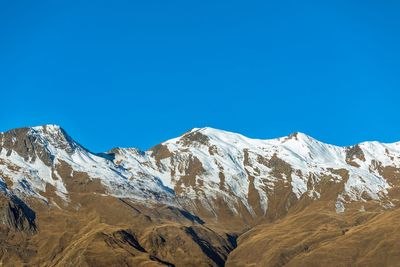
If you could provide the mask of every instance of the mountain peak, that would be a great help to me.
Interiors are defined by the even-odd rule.
[[[293,139],[295,140],[308,142],[311,141],[317,141],[316,139],[304,133],[300,132],[294,132],[287,136],[286,139]]]
[[[32,129],[38,131],[42,131],[55,133],[57,132],[64,131],[61,126],[53,124],[47,124],[43,125],[30,127]]]
[[[57,137],[64,136],[68,136],[67,133],[58,125],[48,124],[46,125],[27,127],[16,128],[2,133],[4,135],[10,135],[17,136],[21,135],[41,137],[44,139],[53,139]]]
[[[201,140],[201,142],[206,143],[207,140],[213,140],[219,142],[231,142],[235,143],[240,141],[245,142],[249,141],[251,139],[238,133],[232,132],[227,131],[210,127],[203,127],[201,128],[194,128],[180,137],[180,139],[184,139],[188,141],[197,141]]]
[[[49,124],[47,125],[21,128],[17,128],[0,134],[0,136],[2,147],[8,151],[14,151],[25,159],[34,159],[38,157],[48,166],[52,164],[55,156],[58,152],[56,151],[62,151],[68,154],[72,154],[77,149],[85,149],[77,143],[58,125]]]
[[[193,136],[201,134],[205,136],[210,139],[228,141],[226,142],[232,141],[232,142],[236,141],[249,142],[260,142],[279,141],[284,140],[284,142],[291,140],[304,143],[321,142],[314,138],[304,133],[300,132],[295,132],[287,136],[269,139],[258,139],[250,138],[241,134],[233,132],[223,130],[210,127],[204,127],[200,128],[194,128],[182,136],[185,137]]]
[[[205,134],[210,133],[225,133],[223,132],[227,133],[227,131],[206,126],[207,127],[195,128],[194,128],[189,131],[190,133],[193,132],[200,132]]]
[[[49,124],[47,125],[31,127],[28,133],[28,135],[35,137],[40,140],[43,144],[47,145],[51,145],[57,148],[64,148],[62,149],[68,148],[68,150],[76,148],[78,145],[66,132],[65,130],[58,125]]]

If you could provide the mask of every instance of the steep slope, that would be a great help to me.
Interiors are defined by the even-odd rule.
[[[296,133],[287,137],[269,140],[257,140],[247,138],[241,135],[209,128],[203,128],[192,130],[178,138],[167,141],[145,152],[129,149],[116,149],[112,151],[115,156],[115,162],[135,174],[143,171],[136,166],[146,166],[147,175],[160,178],[164,184],[173,189],[178,196],[188,196],[194,201],[184,206],[205,216],[224,217],[233,217],[242,216],[241,220],[249,221],[258,217],[266,217],[273,220],[285,215],[291,207],[305,201],[322,199],[331,200],[337,212],[343,212],[347,206],[365,209],[377,207],[389,208],[395,205],[397,200],[389,197],[391,190],[397,186],[397,181],[391,180],[384,174],[390,169],[392,174],[398,172],[400,165],[400,143],[386,144],[375,142],[368,142],[350,147],[339,147],[322,143],[301,133]]]
[[[268,140],[251,139],[238,134],[210,128],[196,128],[178,137],[159,144],[146,152],[131,148],[116,148],[104,153],[94,154],[77,143],[58,125],[46,125],[37,127],[16,129],[0,134],[0,260],[4,265],[57,266],[223,266],[227,260],[227,265],[242,266],[249,264],[280,266],[284,264],[312,266],[321,255],[344,243],[343,249],[355,244],[356,250],[349,249],[347,264],[374,264],[373,257],[398,240],[396,236],[380,247],[373,246],[381,233],[397,231],[391,222],[396,221],[400,194],[400,143],[386,144],[375,142],[367,142],[349,147],[341,147],[325,144],[301,133],[295,133],[286,137]],[[388,254],[387,264],[392,264],[399,256],[393,251]],[[371,236],[359,244],[353,238],[362,238],[364,231]],[[326,261],[335,262],[340,249]],[[381,232],[378,226],[385,221],[386,226]],[[235,238],[240,235],[238,247]],[[346,235],[351,231],[355,236]]]
[[[6,266],[123,266],[186,266],[191,263],[201,266],[223,266],[228,254],[234,247],[235,236],[212,230],[201,219],[185,210],[176,208],[174,192],[162,184],[158,178],[138,175],[134,176],[127,170],[113,163],[113,158],[109,155],[92,153],[75,142],[59,126],[47,125],[42,127],[26,128],[13,130],[0,135],[0,176],[1,182],[0,215],[0,262]]]
[[[271,140],[260,140],[250,139],[240,135],[210,128],[194,129],[178,138],[170,140],[158,145],[145,153],[134,149],[114,149],[108,153],[96,154],[90,152],[75,142],[59,126],[47,125],[48,126],[18,129],[0,134],[0,169],[4,190],[10,190],[19,195],[29,195],[45,199],[43,193],[48,185],[54,187],[54,192],[68,202],[68,186],[73,187],[67,176],[72,177],[77,174],[84,174],[89,180],[98,179],[101,185],[98,191],[109,195],[168,203],[178,205],[216,217],[223,211],[235,216],[238,214],[248,219],[265,215],[275,219],[286,213],[288,208],[306,196],[311,199],[323,198],[327,195],[335,200],[335,204],[337,212],[344,211],[346,204],[354,202],[374,201],[387,208],[396,204],[388,197],[390,189],[396,186],[396,181],[388,179],[388,173],[396,173],[400,166],[400,143],[386,144],[375,142],[368,142],[350,147],[339,147],[322,143],[301,133],[296,133],[290,136]],[[336,192],[328,192],[321,196],[326,187],[325,183],[337,188]],[[284,207],[275,201],[277,193],[280,199],[285,195]]]
[[[16,129],[0,134],[0,177],[3,181],[4,190],[9,190],[20,196],[33,196],[47,200],[43,194],[48,186],[54,187],[54,193],[68,202],[68,186],[73,186],[74,180],[99,180],[99,184],[95,190],[119,197],[129,197],[148,200],[167,201],[173,197],[173,192],[167,188],[155,177],[147,177],[143,181],[140,176],[133,177],[130,172],[116,165],[109,159],[103,156],[94,154],[72,140],[65,131],[58,126],[50,125],[37,127]]]
[[[238,239],[238,246],[229,256],[226,266],[238,267],[253,266],[398,266],[400,255],[397,246],[400,239],[400,227],[396,222],[400,217],[400,210],[396,209],[383,212],[359,212],[340,214],[330,211],[325,207],[313,205],[299,213],[292,214],[274,223],[258,225]]]
[[[196,217],[184,211],[175,208],[162,205],[146,205],[134,201],[119,199],[114,197],[88,194],[83,194],[71,201],[68,207],[50,207],[41,202],[31,202],[30,207],[35,210],[37,231],[32,233],[5,227],[0,228],[0,261],[3,266],[191,266],[222,266],[235,245],[232,241],[235,237],[211,229]]]

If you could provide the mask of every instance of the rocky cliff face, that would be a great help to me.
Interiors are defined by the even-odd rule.
[[[53,125],[37,127],[16,129],[0,134],[0,185],[1,193],[0,224],[4,232],[0,237],[4,241],[2,259],[14,263],[34,265],[79,265],[83,266],[124,264],[134,266],[139,264],[191,266],[223,266],[231,253],[233,258],[227,262],[240,267],[252,262],[275,265],[287,264],[303,252],[302,248],[292,250],[282,260],[275,252],[271,255],[259,254],[267,261],[251,261],[244,256],[254,243],[262,242],[264,236],[270,235],[270,223],[287,220],[287,227],[297,227],[293,216],[305,216],[317,210],[327,213],[332,222],[350,226],[353,219],[368,223],[378,214],[397,211],[400,188],[400,143],[386,144],[375,142],[367,142],[349,147],[341,147],[325,144],[301,133],[295,133],[286,137],[268,140],[251,139],[237,134],[209,128],[196,128],[179,137],[162,143],[145,152],[132,148],[116,148],[104,153],[92,153],[76,142],[60,127]],[[260,238],[253,240],[249,234],[239,237],[239,247],[232,251],[237,245],[235,239],[245,232],[252,233]],[[316,239],[306,244],[308,250],[326,238]],[[314,226],[318,229],[325,221],[316,220]],[[9,235],[18,236],[19,241],[14,243]],[[290,248],[290,243],[281,246]],[[345,229],[338,227],[338,233]]]
[[[22,231],[28,234],[34,234],[36,231],[36,225],[35,220],[36,216],[34,211],[29,208],[23,201],[15,197],[9,197],[5,195],[0,195],[0,225],[1,225],[12,230]]]

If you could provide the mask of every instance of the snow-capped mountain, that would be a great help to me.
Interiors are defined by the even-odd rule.
[[[37,127],[16,129],[0,134],[0,178],[2,191],[22,197],[34,197],[49,201],[46,192],[50,187],[64,202],[68,203],[70,195],[78,187],[72,181],[81,183],[84,175],[86,185],[91,182],[100,181],[100,189],[97,185],[94,192],[111,196],[164,203],[184,208],[198,214],[216,217],[220,216],[267,217],[276,218],[284,214],[292,207],[304,201],[330,201],[337,212],[344,212],[346,208],[367,209],[371,207],[389,208],[397,205],[396,193],[400,185],[397,180],[400,175],[400,143],[385,144],[377,142],[367,142],[349,147],[340,147],[323,143],[301,133],[295,133],[289,136],[270,140],[251,139],[238,134],[210,128],[195,128],[179,137],[162,143],[145,152],[132,148],[116,148],[104,153],[96,154],[89,151],[77,143],[59,126],[48,125]]]
[[[286,210],[293,204],[303,198],[320,199],[325,191],[333,187],[337,190],[328,194],[336,194],[335,207],[338,212],[344,211],[346,203],[376,201],[386,207],[394,205],[388,197],[390,189],[396,186],[396,182],[390,179],[389,169],[394,172],[400,168],[400,143],[386,144],[375,142],[366,142],[350,147],[341,147],[325,144],[301,133],[295,133],[286,137],[269,140],[259,140],[247,138],[242,135],[209,128],[196,128],[177,138],[165,142],[144,153],[139,153],[135,150],[119,149],[115,151],[116,162],[133,172],[137,170],[137,165],[146,166],[146,171],[152,176],[158,177],[178,194],[197,200],[209,210],[215,210],[221,202],[227,205],[233,212],[238,213],[243,205],[251,215],[265,215],[271,210],[276,213],[278,206]]]
[[[55,193],[68,202],[69,193],[66,187],[66,183],[77,174],[82,173],[86,174],[89,179],[99,179],[106,188],[108,193],[114,196],[141,199],[168,199],[174,194],[165,188],[157,177],[148,177],[144,180],[139,176],[135,176],[129,171],[117,165],[106,155],[92,153],[74,141],[63,129],[55,125],[47,125],[38,127],[16,129],[0,134],[0,176],[3,182],[3,190],[19,195],[31,196],[46,199],[43,195],[48,184],[55,187]]]

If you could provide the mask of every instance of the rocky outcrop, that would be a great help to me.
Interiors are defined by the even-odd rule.
[[[29,207],[20,199],[18,197],[14,196],[9,197],[4,195],[0,195],[0,225],[9,229],[16,231],[22,231],[28,234],[34,234],[37,229],[35,220],[36,216],[35,212]]]

